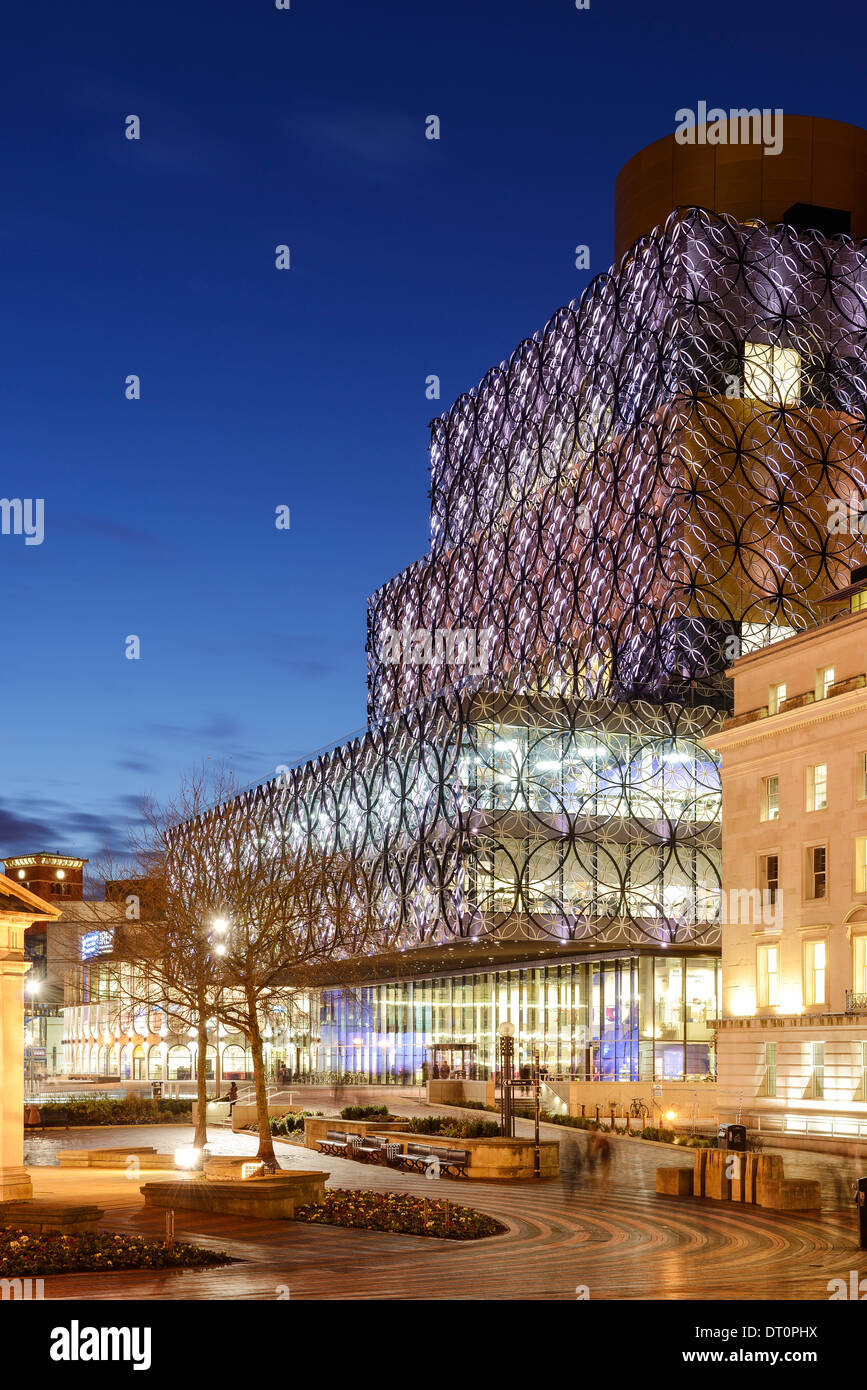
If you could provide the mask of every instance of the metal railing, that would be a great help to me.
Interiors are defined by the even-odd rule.
[[[847,990],[846,994],[845,1013],[867,1013],[867,993],[857,992]]]

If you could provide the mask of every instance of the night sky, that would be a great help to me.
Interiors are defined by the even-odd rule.
[[[866,23],[862,4],[729,3],[713,7],[596,0],[579,13],[571,0],[462,0],[446,3],[292,0],[289,12],[266,0],[45,1],[4,10],[0,101],[3,137],[0,496],[45,499],[45,542],[0,535],[3,618],[0,854],[46,849],[94,855],[107,843],[121,850],[143,794],[170,795],[182,774],[211,757],[251,783],[364,725],[366,596],[427,549],[427,423],[610,265],[614,176],[633,151],[674,129],[678,107],[762,106],[867,124],[864,66]],[[575,270],[575,245],[590,245],[590,271]],[[425,399],[425,378],[440,375],[442,401]],[[141,400],[124,399],[128,375],[141,377]],[[125,139],[126,116],[141,118],[141,140]],[[440,117],[441,140],[425,139],[425,117]],[[291,270],[275,269],[277,245],[290,246]],[[125,658],[127,636],[140,637],[141,660]],[[289,531],[274,527],[279,505],[292,511]]]

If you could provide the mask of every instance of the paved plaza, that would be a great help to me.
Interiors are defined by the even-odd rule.
[[[612,1141],[613,1159],[606,1173],[588,1169],[585,1134],[544,1126],[545,1136],[578,1145],[585,1164],[578,1180],[500,1184],[429,1179],[317,1154],[290,1143],[277,1143],[280,1165],[329,1171],[329,1185],[447,1196],[491,1213],[509,1227],[501,1237],[466,1243],[290,1222],[271,1222],[177,1210],[175,1236],[225,1250],[237,1263],[204,1271],[53,1276],[45,1280],[47,1299],[239,1299],[574,1300],[584,1285],[591,1299],[827,1299],[829,1279],[867,1274],[867,1252],[858,1251],[854,1208],[848,1191],[862,1161],[789,1151],[783,1155],[788,1175],[821,1178],[824,1209],[817,1215],[787,1214],[707,1200],[662,1198],[655,1194],[656,1165],[693,1162],[690,1152],[624,1139]],[[188,1126],[83,1129],[27,1138],[35,1196],[94,1201],[106,1208],[103,1229],[160,1237],[164,1229],[164,1212],[142,1208],[137,1182],[120,1173],[52,1167],[58,1146],[152,1145],[168,1152],[189,1139]],[[211,1147],[218,1153],[256,1153],[255,1136],[214,1130]],[[406,1113],[430,1110],[416,1101],[391,1097],[393,1109]]]

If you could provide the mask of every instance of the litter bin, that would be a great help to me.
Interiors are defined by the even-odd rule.
[[[154,1081],[152,1084],[152,1099],[162,1099],[162,1082]]]
[[[717,1131],[717,1148],[745,1152],[747,1148],[747,1135],[745,1126],[738,1124],[720,1124]]]
[[[855,1196],[859,1225],[859,1243],[861,1249],[867,1249],[867,1178],[863,1177],[857,1180],[855,1186]]]

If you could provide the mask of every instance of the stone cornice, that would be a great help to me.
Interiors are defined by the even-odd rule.
[[[722,751],[768,740],[784,734],[857,714],[867,714],[867,686],[853,691],[826,698],[787,712],[783,712],[757,720],[754,724],[741,725],[729,730],[723,729],[700,740],[706,748]]]

